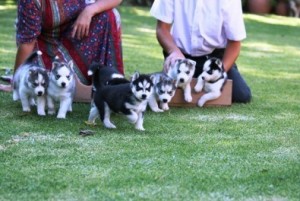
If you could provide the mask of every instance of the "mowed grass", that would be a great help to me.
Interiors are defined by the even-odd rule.
[[[174,108],[164,113],[146,112],[144,125],[146,132],[136,131],[130,123],[121,115],[113,115],[112,119],[118,128],[114,130],[105,129],[100,123],[93,128],[84,124],[89,112],[89,104],[75,103],[73,107],[74,111],[68,115],[66,120],[58,120],[54,116],[38,117],[35,111],[25,115],[21,110],[21,103],[12,101],[11,93],[0,92],[0,200],[158,200],[299,200],[300,196],[300,72],[300,23],[299,19],[274,16],[259,16],[246,14],[245,19],[248,37],[243,43],[242,51],[238,60],[239,69],[251,87],[253,94],[253,101],[249,104],[234,104],[230,107],[190,108]],[[163,57],[155,36],[155,20],[151,17],[147,8],[121,6],[119,9],[122,17],[123,37],[123,52],[127,77],[136,70],[146,73],[162,70]],[[16,50],[15,46],[13,22],[16,15],[16,8],[12,6],[0,6],[0,68],[12,67]],[[93,130],[96,134],[86,137],[80,137],[79,132],[85,129]]]

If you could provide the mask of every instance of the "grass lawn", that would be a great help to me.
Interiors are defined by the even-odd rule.
[[[52,116],[40,117],[34,112],[27,114],[22,114],[20,102],[13,102],[11,93],[0,92],[0,200],[170,200],[300,200],[300,36],[300,19],[273,16],[259,16],[246,14],[245,19],[248,37],[243,43],[241,54],[238,61],[240,71],[251,87],[253,94],[253,101],[249,104],[234,104],[230,107],[190,108],[172,108],[168,112],[156,114],[150,111],[145,114],[145,132],[136,131],[133,127],[123,116],[113,114],[112,119],[118,128],[114,130],[105,129],[100,123],[95,127],[85,126],[84,121],[88,118],[89,104],[74,103],[74,111],[67,115],[67,120],[59,120]],[[120,6],[123,26],[123,52],[127,76],[131,75],[136,69],[146,74],[162,69],[162,54],[155,36],[155,20],[149,16],[149,9],[144,8]],[[14,21],[16,14],[16,7],[12,5],[0,5],[0,69],[2,74],[6,67],[12,68],[15,56]],[[96,135],[85,137],[78,135],[81,129],[92,129]]]

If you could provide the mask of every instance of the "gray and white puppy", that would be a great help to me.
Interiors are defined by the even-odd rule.
[[[227,79],[227,74],[224,69],[223,64],[221,60],[213,57],[214,58],[209,58],[204,64],[203,68],[203,72],[198,76],[197,82],[194,88],[195,92],[200,92],[203,88],[205,92],[205,94],[199,99],[198,103],[198,107],[202,107],[207,101],[216,99],[221,96],[221,92],[224,85]]]
[[[31,54],[25,61],[16,71],[13,77],[13,101],[21,100],[22,106],[24,112],[30,112],[31,110],[30,106],[35,105],[35,98],[37,101],[37,111],[38,115],[43,116],[45,115],[46,93],[49,81],[48,72],[43,68],[38,65],[33,63],[33,60],[37,57],[43,53],[40,51],[36,51]]]
[[[75,76],[73,69],[73,62],[72,60],[68,62],[63,62],[59,61],[57,57],[56,57],[54,61],[52,63],[52,68],[50,74],[50,78],[47,97],[48,110],[48,114],[52,115],[55,114],[55,102],[59,102],[59,108],[57,116],[57,118],[66,118],[66,116],[67,112],[71,112],[72,110],[73,96],[74,98],[76,83],[75,85],[75,80],[74,76]]]
[[[148,102],[149,105],[152,111],[157,112],[162,112],[169,109],[168,103],[169,103],[175,94],[176,88],[176,80],[173,79],[169,77],[166,73],[162,72],[158,72],[150,75],[150,77],[152,81],[154,86],[154,90]],[[160,108],[158,105],[159,102]]]
[[[191,86],[190,84],[192,80],[195,70],[196,62],[190,59],[177,59],[173,65],[172,64],[168,70],[167,75],[173,79],[176,80],[176,85],[178,88],[182,88],[184,91],[184,98],[186,102],[191,102],[192,100],[191,90]]]

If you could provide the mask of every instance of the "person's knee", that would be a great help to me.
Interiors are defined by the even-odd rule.
[[[232,100],[233,98],[232,102],[237,103],[247,103],[251,102],[252,98],[252,94],[250,89],[246,89],[248,90],[244,90],[243,92],[237,94],[233,94]]]

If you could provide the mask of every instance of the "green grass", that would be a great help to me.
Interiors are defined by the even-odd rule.
[[[230,107],[198,108],[173,108],[168,112],[158,114],[150,111],[145,114],[145,132],[136,131],[133,127],[123,116],[113,115],[112,119],[118,127],[114,130],[105,129],[100,123],[95,127],[88,127],[84,123],[88,116],[89,104],[74,104],[74,111],[67,115],[67,120],[57,120],[54,116],[38,117],[35,112],[23,115],[20,102],[13,102],[11,94],[0,91],[0,200],[158,200],[299,200],[300,196],[300,70],[300,19],[272,16],[258,16],[247,14],[245,18],[248,37],[243,43],[242,51],[238,61],[240,70],[251,87],[253,94],[253,101],[249,104],[235,104]],[[136,7],[120,7],[123,25],[123,50],[127,76],[137,70],[147,73],[162,69],[162,59],[161,50],[155,38],[155,20],[149,16],[148,9]],[[16,14],[16,9],[13,5],[0,6],[0,69],[13,66],[16,48],[15,47],[13,22]],[[83,138],[78,135],[81,129],[90,129],[95,131],[95,135]]]

